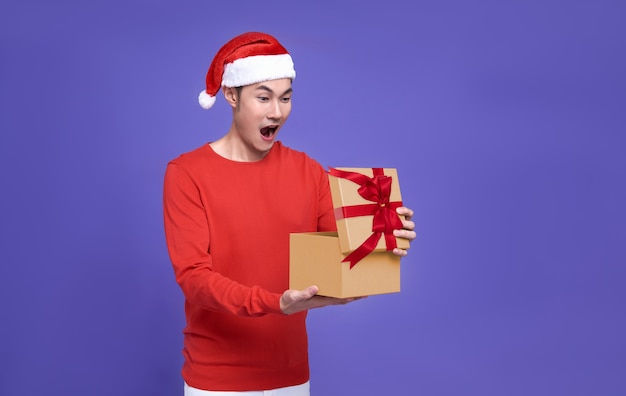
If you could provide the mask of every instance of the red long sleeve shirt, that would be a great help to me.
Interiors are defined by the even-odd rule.
[[[288,316],[281,313],[279,299],[288,286],[289,233],[336,230],[327,176],[321,166],[305,154],[288,148],[277,141],[265,158],[256,162],[239,162],[226,159],[216,154],[207,144],[168,163],[164,184],[164,216],[167,245],[177,281],[185,295],[184,363],[182,371],[184,380],[191,386],[199,389],[240,391],[269,389],[305,383],[309,377],[307,338],[305,324],[306,312]]]

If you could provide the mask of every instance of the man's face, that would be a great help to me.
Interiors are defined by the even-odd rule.
[[[263,158],[272,147],[279,129],[286,122],[291,110],[291,99],[292,91],[290,79],[278,79],[245,86],[240,91],[234,104],[233,122],[235,135],[241,142],[243,153],[250,160],[257,160]]]

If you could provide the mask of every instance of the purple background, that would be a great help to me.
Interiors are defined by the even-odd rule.
[[[325,166],[386,166],[398,168],[405,203],[415,210],[419,236],[403,264],[403,292],[310,312],[309,323],[313,395],[626,395],[626,267],[626,138],[626,4],[622,1],[498,1],[332,2],[94,1],[4,1],[0,7],[0,156],[1,162],[0,395],[181,395],[182,295],[174,279],[164,243],[161,208],[162,177],[167,161],[225,133],[231,116],[222,98],[208,113],[195,102],[212,56],[224,42],[243,31],[260,30],[275,34],[292,53],[297,71],[292,117],[279,136],[287,145],[307,152]]]

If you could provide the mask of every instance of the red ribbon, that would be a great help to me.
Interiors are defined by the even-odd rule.
[[[372,234],[356,249],[341,261],[350,263],[350,269],[375,249],[382,235],[385,236],[386,250],[390,251],[397,247],[396,240],[393,234],[393,229],[401,229],[403,225],[395,209],[403,205],[401,201],[390,202],[390,197],[392,181],[392,177],[385,175],[383,168],[372,168],[374,176],[370,177],[354,172],[345,171],[329,168],[329,175],[349,180],[359,185],[358,194],[365,199],[375,203],[340,207],[335,209],[335,216],[337,220],[345,218],[373,215]]]

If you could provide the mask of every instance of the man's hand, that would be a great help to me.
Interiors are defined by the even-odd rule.
[[[364,297],[346,298],[336,298],[316,295],[319,290],[317,286],[310,286],[303,290],[288,290],[284,292],[280,300],[280,307],[284,314],[290,315],[291,314],[311,309],[323,307],[330,305],[342,305],[362,298]]]
[[[407,239],[410,241],[414,240],[416,237],[415,227],[415,223],[411,220],[414,214],[413,210],[406,207],[400,207],[396,209],[397,214],[401,216],[401,218],[403,225],[403,229],[394,230],[394,236]],[[407,250],[396,248],[393,251],[393,253],[399,256],[405,256],[408,254]]]

